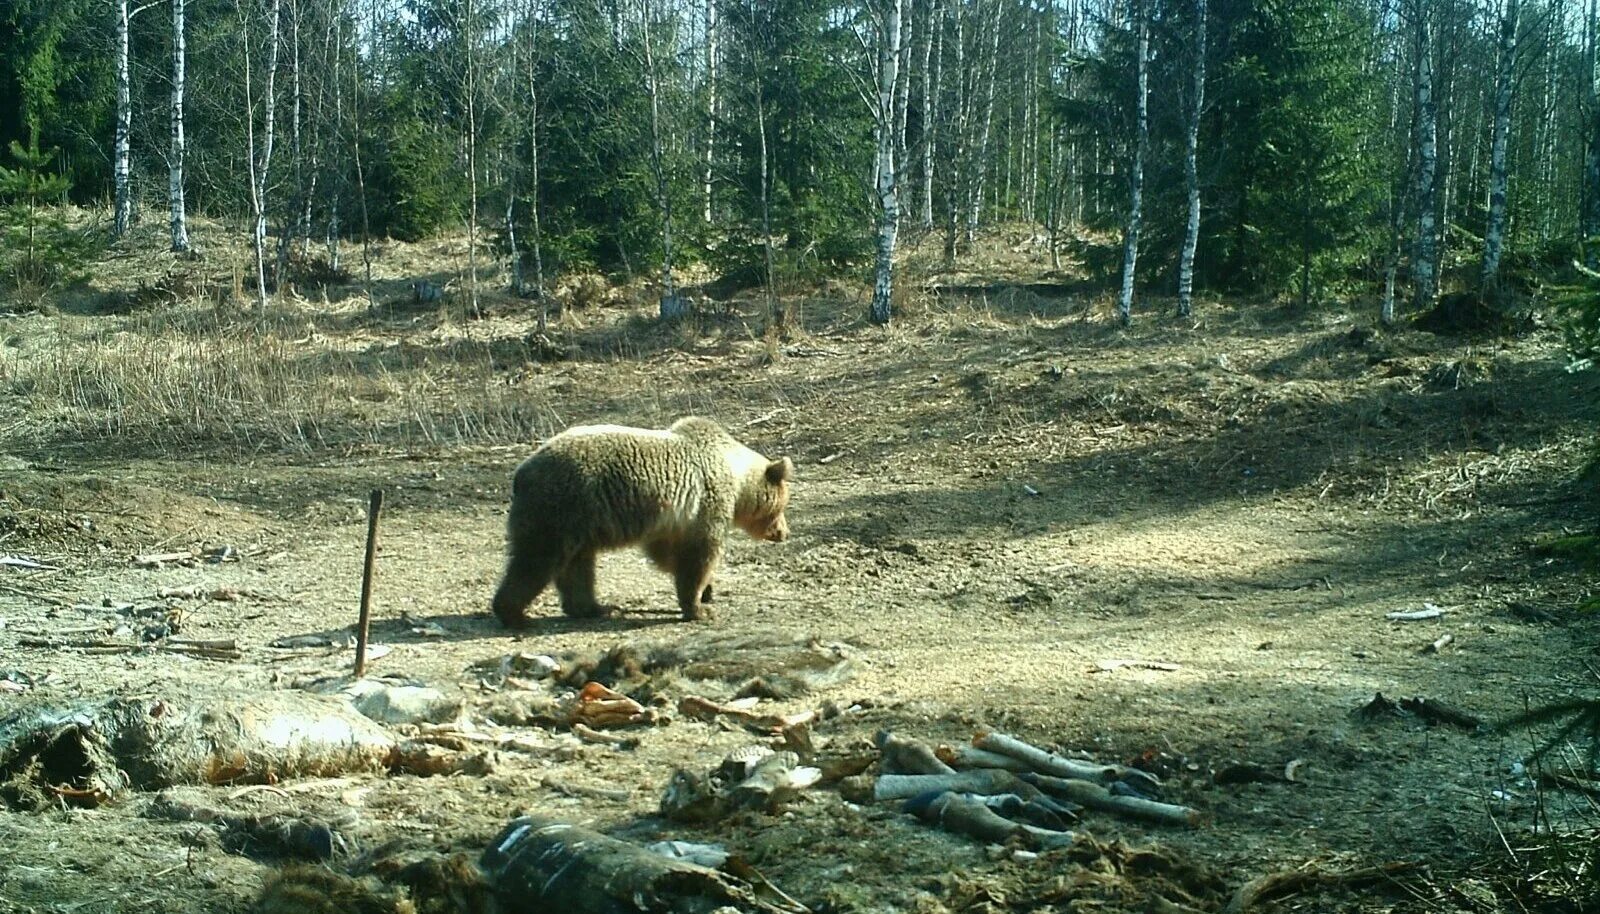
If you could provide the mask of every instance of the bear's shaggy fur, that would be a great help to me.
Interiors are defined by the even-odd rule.
[[[674,574],[680,610],[687,621],[705,618],[712,595],[710,581],[730,525],[736,525],[755,539],[778,542],[788,537],[786,511],[793,466],[787,457],[772,461],[740,443],[713,420],[687,416],[664,431],[616,426],[576,426],[546,441],[515,470],[508,526],[508,562],[491,609],[508,628],[526,624],[525,610],[553,579],[565,614],[575,617],[599,617],[613,611],[595,599],[596,553],[638,545],[661,570]]]

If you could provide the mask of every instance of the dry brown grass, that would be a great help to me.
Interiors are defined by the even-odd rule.
[[[109,329],[104,318],[56,316],[23,344],[0,349],[0,381],[22,407],[27,424],[9,432],[37,443],[104,440],[176,449],[205,441],[243,450],[311,451],[381,445],[392,448],[529,439],[549,425],[539,407],[504,382],[490,345],[458,338],[433,349],[349,338],[332,344],[314,322],[329,316],[285,307],[263,321],[222,318],[209,309],[195,307],[121,319]]]

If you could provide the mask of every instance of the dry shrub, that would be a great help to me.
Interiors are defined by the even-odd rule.
[[[286,268],[278,278],[280,285],[300,289],[327,289],[331,287],[346,285],[352,282],[352,275],[343,265],[335,266],[328,255],[323,253],[311,253],[296,247],[291,249],[287,261]]]
[[[99,311],[104,314],[125,314],[160,310],[184,304],[203,296],[215,299],[211,285],[204,276],[179,264],[175,264],[162,275],[154,279],[140,281],[131,289],[108,293],[99,302]]]

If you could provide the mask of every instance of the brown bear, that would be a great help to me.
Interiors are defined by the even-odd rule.
[[[788,457],[771,460],[740,443],[713,420],[687,416],[664,431],[608,425],[574,427],[546,441],[515,471],[508,525],[507,569],[492,602],[493,613],[509,628],[526,624],[525,610],[553,579],[565,614],[574,617],[600,617],[614,611],[595,599],[596,553],[638,544],[657,567],[675,576],[679,607],[685,620],[705,619],[712,596],[710,578],[721,556],[727,527],[735,524],[755,539],[781,543],[789,534],[785,516],[793,467]]]

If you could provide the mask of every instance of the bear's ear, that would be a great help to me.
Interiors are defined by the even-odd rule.
[[[792,477],[793,471],[793,464],[787,456],[778,460],[770,462],[765,471],[765,477],[768,483],[776,485]]]

